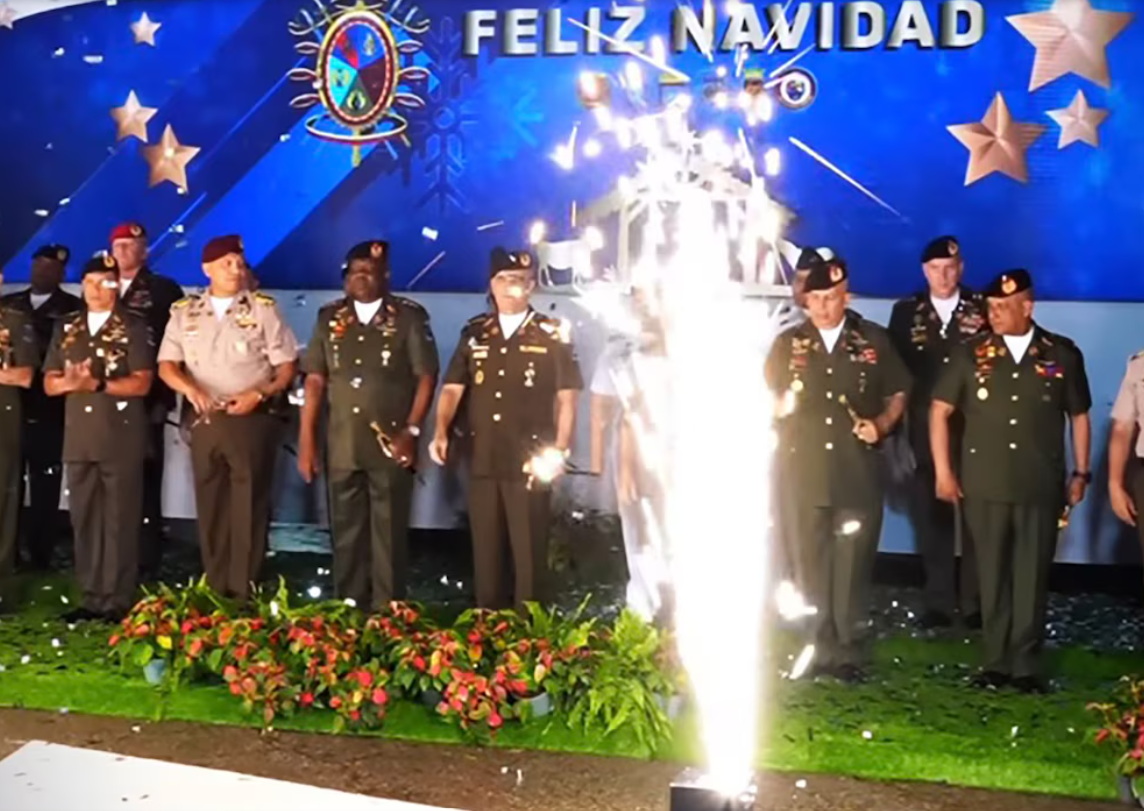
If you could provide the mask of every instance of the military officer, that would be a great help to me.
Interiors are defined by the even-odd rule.
[[[151,330],[156,345],[160,344],[169,319],[171,306],[183,297],[183,290],[174,280],[154,272],[147,266],[148,254],[147,234],[140,224],[128,221],[112,229],[109,240],[111,250],[120,267],[120,293],[123,306],[145,320]],[[143,579],[150,579],[157,576],[161,558],[163,537],[162,484],[165,461],[165,430],[168,414],[175,408],[175,393],[161,381],[155,381],[147,402],[150,429],[144,484],[144,508],[139,562]]]
[[[577,399],[583,383],[573,348],[563,324],[532,309],[529,302],[537,281],[531,254],[496,248],[491,253],[489,279],[494,311],[477,316],[466,323],[447,369],[437,407],[436,430],[430,449],[435,463],[444,464],[451,452],[450,431],[463,396],[468,395],[468,416],[472,445],[469,490],[470,525],[473,538],[476,598],[478,607],[496,609],[539,599],[546,571],[551,492],[548,485],[559,472],[572,442]],[[506,570],[514,572],[515,589],[506,576]]]
[[[145,402],[154,374],[154,347],[147,324],[118,303],[118,265],[110,254],[91,258],[83,270],[83,311],[64,319],[55,333],[44,364],[46,394],[66,398],[64,455],[75,544],[76,574],[83,593],[83,603],[64,617],[69,622],[100,619],[116,623],[133,604],[138,572],[138,536],[141,525],[143,470],[147,439],[147,416]]]
[[[22,471],[21,436],[22,426],[22,392],[32,385],[39,360],[39,352],[35,332],[29,316],[4,302],[0,307],[0,613],[11,608],[15,596],[9,593],[16,563],[18,522],[20,506]],[[4,280],[0,271],[0,286]]]
[[[977,546],[983,619],[984,667],[974,683],[986,689],[1011,684],[1023,692],[1040,692],[1046,689],[1037,672],[1043,638],[1049,579],[1063,509],[1079,504],[1090,481],[1091,398],[1082,354],[1072,341],[1043,329],[1033,321],[1033,280],[1026,270],[1012,270],[998,276],[985,292],[992,335],[984,332],[958,348],[934,388],[931,410],[931,440],[938,498],[952,503],[963,499],[964,518]],[[949,418],[956,409],[964,414],[960,478],[951,461]],[[1070,421],[1075,468],[1066,476],[1066,454],[1063,440],[1065,418]]]
[[[49,568],[57,537],[60,533],[59,508],[63,472],[62,455],[64,428],[64,403],[62,398],[48,397],[44,391],[42,370],[37,360],[33,383],[21,392],[24,432],[21,443],[28,495],[28,507],[20,514],[21,533],[29,566],[34,570],[44,571]],[[41,247],[33,254],[29,288],[6,296],[0,302],[0,306],[21,312],[30,320],[39,352],[47,351],[58,321],[77,312],[81,306],[80,299],[61,288],[71,251],[63,245],[49,244]],[[25,503],[22,494],[18,503]]]
[[[269,412],[270,405],[293,383],[298,344],[271,296],[244,290],[246,276],[244,251],[240,237],[231,235],[211,239],[202,250],[202,266],[210,282],[207,293],[184,298],[175,303],[158,355],[160,377],[184,398],[183,419],[189,430],[201,552],[208,583],[218,592],[244,600],[249,597],[252,581],[258,580],[266,549],[270,517],[270,484],[276,456],[279,420]]]
[[[1144,419],[1144,352],[1138,352],[1130,358],[1112,409],[1112,426],[1109,442],[1109,492],[1112,509],[1119,519],[1137,529],[1142,545],[1144,545],[1144,524],[1138,520],[1139,511],[1144,507],[1144,476],[1141,472],[1140,460],[1144,459],[1144,433],[1140,429]],[[1135,459],[1132,475],[1128,474],[1130,457]]]
[[[815,671],[855,683],[865,679],[863,641],[868,624],[870,583],[882,526],[883,498],[877,446],[894,429],[904,411],[910,379],[885,330],[848,310],[848,270],[841,259],[815,263],[806,281],[808,321],[778,336],[765,364],[768,385],[782,404],[779,428],[778,470],[791,479],[787,491],[791,509],[783,515],[796,539],[796,579],[806,590],[807,601],[818,609],[814,618]]]
[[[389,244],[379,240],[362,243],[349,250],[343,274],[346,296],[320,309],[302,364],[306,379],[298,442],[298,469],[305,481],[312,481],[318,468],[318,422],[323,401],[329,410],[325,445],[336,593],[340,599],[352,599],[362,608],[380,608],[395,599],[404,599],[408,528],[419,437],[436,387],[439,361],[427,311],[412,300],[390,294]]]
[[[983,298],[961,284],[964,266],[960,245],[954,236],[941,236],[928,243],[920,254],[927,289],[895,303],[889,323],[890,336],[914,379],[905,421],[906,434],[916,465],[916,474],[910,481],[910,518],[925,570],[927,607],[920,620],[922,627],[946,627],[951,625],[958,596],[956,569],[957,531],[961,534],[962,561],[960,581],[960,614],[969,627],[981,628],[974,549],[969,533],[964,531],[957,506],[936,499],[929,436],[929,412],[932,389],[956,345],[988,329],[988,321]],[[956,413],[951,428],[956,438],[960,436],[961,417]]]

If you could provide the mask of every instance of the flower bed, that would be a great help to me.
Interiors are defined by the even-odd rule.
[[[162,587],[139,602],[108,642],[121,667],[141,669],[162,661],[162,689],[179,689],[187,683],[219,681],[269,728],[277,717],[303,712],[333,711],[336,729],[379,727],[392,701],[428,702],[438,716],[478,736],[493,734],[507,722],[528,718],[537,697],[545,694],[554,714],[570,726],[611,732],[629,728],[649,753],[670,736],[671,726],[665,712],[666,699],[680,691],[680,670],[670,660],[666,636],[627,611],[609,625],[584,616],[585,604],[569,616],[531,603],[526,613],[468,610],[449,625],[435,624],[416,603],[392,603],[381,613],[366,615],[346,603],[330,602],[291,608],[284,583],[275,594],[258,594],[244,612],[199,582],[180,588]]]

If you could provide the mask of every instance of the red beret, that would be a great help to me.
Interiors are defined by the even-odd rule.
[[[112,230],[109,239],[109,243],[113,243],[117,240],[122,239],[130,239],[145,238],[146,234],[145,230],[140,224],[133,222],[127,222],[118,225]]]
[[[202,264],[209,264],[231,254],[243,255],[244,251],[243,241],[239,235],[226,235],[211,239],[204,247],[202,253]]]

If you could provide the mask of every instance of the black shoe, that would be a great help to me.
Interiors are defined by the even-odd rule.
[[[65,623],[74,624],[81,622],[96,621],[102,621],[104,618],[102,614],[83,607],[80,607],[64,613],[61,618]]]
[[[927,610],[921,617],[919,621],[920,626],[924,629],[947,628],[952,626],[953,622],[951,617],[946,613],[934,610]]]
[[[1041,695],[1049,693],[1049,686],[1041,679],[1035,676],[1024,676],[1013,679],[1012,686],[1018,691],[1024,694],[1033,694]]]
[[[966,616],[964,622],[966,627],[971,630],[981,630],[983,626],[982,616],[979,612],[975,612]]]
[[[972,686],[978,689],[989,690],[997,690],[1003,688],[1011,683],[1011,677],[1005,674],[994,671],[983,671],[974,677],[971,682]]]
[[[868,679],[867,675],[861,667],[851,664],[843,664],[836,668],[834,674],[837,679],[842,682],[849,685],[856,685],[865,683]]]

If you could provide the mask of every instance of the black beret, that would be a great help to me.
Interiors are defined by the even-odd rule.
[[[1013,269],[1005,272],[996,277],[984,291],[984,295],[988,298],[1006,298],[1031,289],[1033,285],[1032,277],[1028,271],[1023,269]]]
[[[118,273],[119,269],[116,259],[110,253],[102,252],[95,255],[88,260],[83,268],[82,275],[85,276],[90,273],[104,273],[111,272]]]
[[[822,255],[817,250],[810,248],[804,248],[799,255],[795,268],[798,272],[809,270],[815,266],[824,262]]]
[[[232,254],[244,255],[244,247],[241,237],[237,235],[226,235],[211,239],[203,248],[201,260],[203,264],[209,264]]]
[[[958,241],[953,236],[943,236],[935,239],[928,243],[922,251],[921,262],[924,264],[934,259],[951,258],[960,256],[960,247]]]
[[[66,246],[55,244],[47,244],[37,249],[32,257],[33,259],[40,258],[46,258],[66,264],[70,257],[70,251]]]
[[[830,289],[848,279],[848,270],[844,261],[838,257],[830,260],[824,260],[812,266],[804,287],[804,292],[822,291]]]
[[[489,279],[503,271],[533,270],[534,265],[532,257],[527,251],[509,252],[498,246],[492,250],[490,256]]]
[[[389,250],[389,246],[388,242],[381,240],[370,240],[356,245],[349,250],[346,255],[345,260],[346,265],[355,260],[362,259],[376,260],[384,262],[388,258]]]

